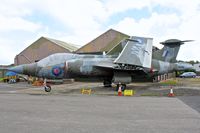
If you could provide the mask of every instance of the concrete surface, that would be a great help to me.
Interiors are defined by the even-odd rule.
[[[183,96],[181,97],[177,97],[186,104],[200,113],[200,96]]]
[[[157,97],[128,97],[106,96],[98,96],[76,95],[72,96],[52,95],[40,95],[18,94],[0,94],[0,132],[5,133],[27,133],[31,132],[38,133],[92,133],[127,133],[131,132],[140,133],[199,133],[200,129],[200,114],[185,104],[177,98]]]
[[[7,92],[8,93],[17,92],[17,91],[26,89],[31,88],[38,88],[31,85],[26,82],[21,82],[13,84],[4,83],[0,82],[0,93],[6,93]]]
[[[136,90],[136,95],[132,97],[120,97],[116,96],[115,88],[106,88],[102,87],[102,83],[96,83],[92,82],[88,83],[77,82],[70,84],[54,85],[51,93],[44,92],[43,87],[35,87],[25,83],[10,84],[0,83],[0,132],[5,133],[15,132],[16,133],[56,133],[54,132],[63,133],[103,133],[127,133],[131,132],[148,133],[200,133],[200,105],[199,107],[200,99],[200,79],[180,79],[179,86],[174,87],[174,92],[180,96],[173,98],[169,98],[165,96],[169,91],[170,87],[160,87],[151,83],[135,83],[128,85],[128,89],[132,89]],[[83,88],[88,88],[92,89],[92,95],[81,95],[79,91]]]

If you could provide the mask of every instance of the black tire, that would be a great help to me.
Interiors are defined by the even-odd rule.
[[[46,92],[50,92],[51,90],[51,86],[49,85],[47,85],[44,87],[45,91]]]

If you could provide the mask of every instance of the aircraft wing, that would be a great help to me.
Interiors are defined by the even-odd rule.
[[[105,69],[115,69],[118,65],[117,64],[109,63],[105,62],[107,63],[102,62],[104,63],[101,63],[97,65],[95,65],[95,67]]]
[[[146,70],[140,67],[139,67],[132,69],[122,69],[116,64],[111,65],[113,64],[103,64],[105,63],[101,64],[103,63],[96,65],[94,66],[99,69],[111,71],[116,72],[123,72],[128,73],[132,75],[147,75],[148,73]]]
[[[102,64],[98,64],[93,67],[95,67],[101,69],[109,69],[113,71],[127,71],[136,73],[141,72],[146,73],[146,70],[145,69],[140,67],[128,68],[121,68],[118,64],[110,63],[100,63]]]
[[[130,38],[120,54],[119,55],[115,60],[114,63],[117,64],[123,64],[136,66],[148,68],[151,68],[152,54],[152,43],[153,39],[152,38],[136,37],[134,36]]]

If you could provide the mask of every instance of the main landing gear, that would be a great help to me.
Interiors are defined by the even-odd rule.
[[[51,90],[51,86],[50,85],[46,83],[46,79],[44,79],[44,84],[43,82],[44,89],[46,92],[50,92]]]

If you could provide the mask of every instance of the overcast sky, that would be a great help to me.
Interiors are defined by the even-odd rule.
[[[154,40],[154,45],[160,48],[163,47],[158,43],[171,38],[175,38],[183,40],[185,39],[196,40],[182,46],[178,55],[179,60],[200,60],[200,0],[1,0],[0,5],[0,64],[10,64],[14,62],[14,57],[32,43],[42,36],[48,37],[72,43],[81,46],[85,44],[104,32],[111,28],[129,35],[152,37]]]

